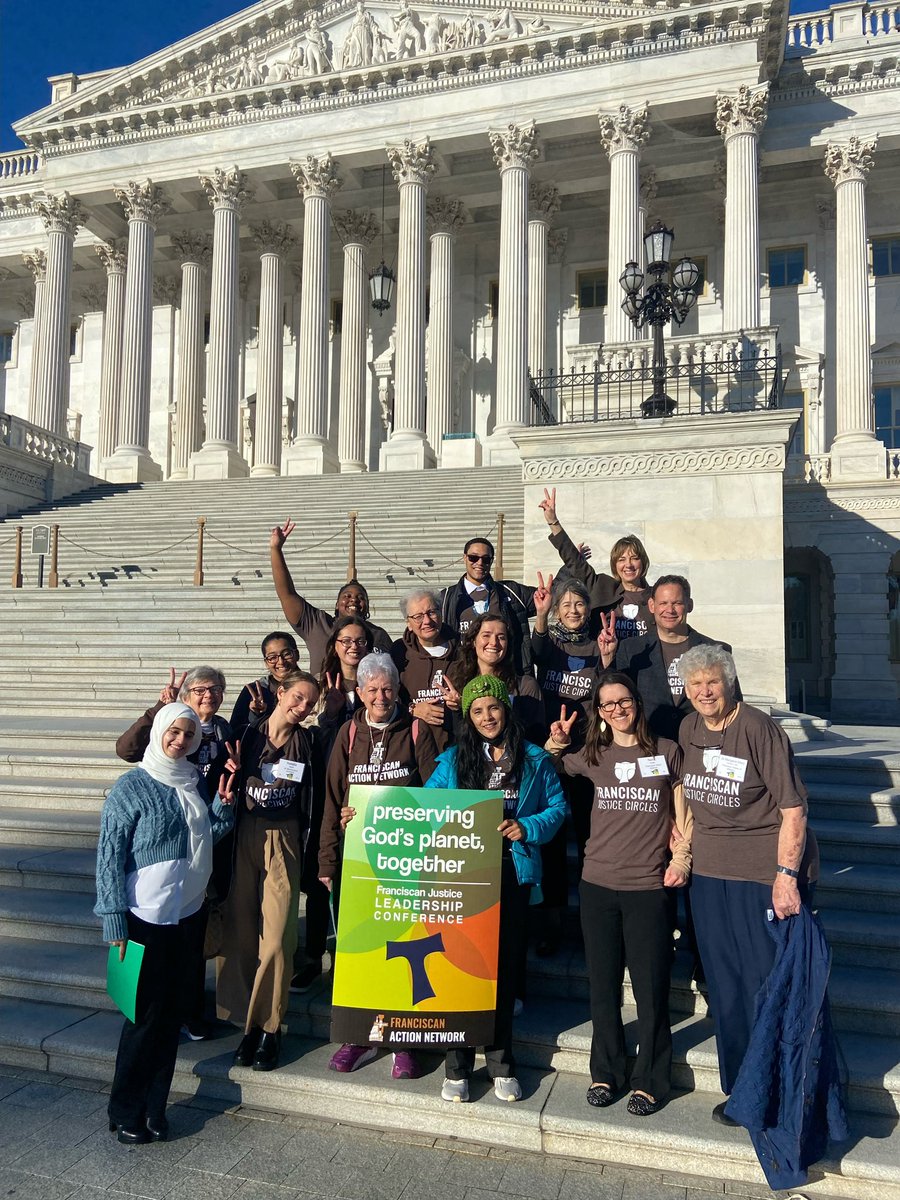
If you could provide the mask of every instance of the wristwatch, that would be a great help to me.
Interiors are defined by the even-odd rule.
[[[796,880],[799,878],[799,871],[790,868],[779,864],[776,869],[776,873],[782,873]]]

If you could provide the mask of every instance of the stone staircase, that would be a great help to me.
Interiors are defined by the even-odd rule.
[[[290,514],[299,520],[287,554],[299,591],[326,608],[346,572],[346,511],[359,510],[358,573],[371,591],[374,619],[399,633],[396,600],[420,577],[441,585],[459,576],[457,558],[465,537],[492,529],[497,511],[506,512],[506,574],[517,579],[522,559],[522,498],[518,471],[484,470],[412,476],[103,488],[47,512],[26,514],[22,524],[59,520],[62,534],[58,591],[0,590],[0,668],[5,685],[0,694],[0,1061],[59,1074],[110,1079],[121,1020],[105,993],[105,953],[92,912],[94,849],[103,796],[124,765],[114,757],[114,739],[155,697],[169,670],[207,661],[223,667],[230,682],[225,704],[259,671],[259,638],[284,624],[268,578],[268,528]],[[672,993],[677,1097],[647,1122],[627,1117],[622,1103],[600,1112],[585,1105],[589,1044],[586,972],[573,918],[569,939],[555,959],[531,961],[526,1008],[516,1025],[525,1102],[499,1106],[489,1097],[464,1107],[439,1101],[440,1064],[435,1058],[421,1081],[393,1083],[384,1059],[347,1078],[328,1072],[329,978],[307,996],[292,998],[283,1067],[267,1077],[229,1068],[237,1034],[182,1048],[174,1087],[238,1103],[371,1125],[402,1126],[434,1134],[633,1165],[652,1165],[705,1176],[740,1194],[767,1195],[746,1133],[713,1125],[708,1114],[720,1098],[713,1033],[685,951],[678,951]],[[803,1192],[863,1200],[900,1200],[900,870],[900,743],[876,731],[844,730],[796,747],[824,860],[817,902],[835,953],[830,995],[847,1065],[854,1137]],[[193,589],[193,523],[199,514],[208,518],[206,586]],[[626,1017],[634,1037],[633,999],[626,979]],[[2,546],[14,521],[0,524]]]

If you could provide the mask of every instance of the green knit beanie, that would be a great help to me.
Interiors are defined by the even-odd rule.
[[[475,700],[488,696],[492,697],[500,701],[510,710],[511,706],[508,690],[505,684],[499,677],[490,675],[482,675],[474,678],[463,688],[461,701],[463,717],[468,716],[468,711]]]

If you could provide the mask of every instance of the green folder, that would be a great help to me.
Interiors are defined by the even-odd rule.
[[[126,945],[125,959],[120,961],[120,947],[115,945],[110,945],[107,966],[107,992],[116,1005],[131,1022],[135,1023],[137,991],[145,948],[142,944],[129,940]]]

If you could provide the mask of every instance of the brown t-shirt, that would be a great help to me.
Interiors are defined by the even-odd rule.
[[[807,813],[807,791],[799,776],[788,737],[773,719],[743,702],[725,731],[709,731],[699,713],[691,712],[682,723],[678,738],[684,754],[683,775],[684,793],[694,817],[693,849],[694,871],[700,875],[724,879],[772,884],[776,875],[778,838],[781,826],[779,809],[798,808]],[[818,877],[818,850],[814,835],[807,829],[806,848],[800,868],[802,882]]]
[[[655,622],[647,604],[651,594],[650,588],[645,588],[628,591],[624,591],[614,610],[616,635],[619,641],[634,637],[644,636],[654,630]]]
[[[385,730],[372,729],[368,724],[365,709],[360,709],[339,730],[329,758],[326,776],[325,806],[320,835],[319,872],[322,877],[331,878],[336,873],[339,850],[341,809],[346,804],[350,786],[356,784],[416,787],[423,786],[434,770],[437,748],[430,727],[423,721],[413,722],[402,709]]]
[[[667,853],[674,814],[673,790],[681,775],[681,752],[676,743],[659,738],[656,756],[649,756],[638,746],[624,747],[611,743],[603,752],[596,767],[587,763],[583,749],[562,757],[563,768],[568,775],[587,777],[592,782],[595,796],[592,810],[590,834],[586,846],[582,878],[594,885],[621,891],[642,891],[662,888],[667,861]]]
[[[256,728],[248,730],[241,748],[241,801],[248,814],[255,818],[281,823],[301,816],[305,805],[308,809],[313,784],[309,735],[302,727],[296,727],[283,745],[275,747],[268,738],[268,721]]]
[[[304,601],[299,621],[291,626],[306,645],[309,657],[309,671],[318,677],[322,670],[327,643],[332,633],[336,617],[323,611]],[[374,650],[390,653],[393,640],[384,629],[367,620],[363,622],[372,632]]]
[[[544,697],[547,726],[559,718],[561,705],[566,704],[569,715],[573,708],[589,700],[596,682],[600,662],[597,642],[593,639],[580,642],[559,642],[549,633],[540,633],[535,630],[532,634],[532,645],[538,678]]]
[[[684,696],[684,686],[677,669],[680,659],[684,653],[698,643],[695,637],[689,634],[685,641],[674,643],[667,642],[659,638],[658,642],[663,662],[666,669],[667,677],[673,703],[677,705],[683,702]]]
[[[443,653],[432,655],[422,646],[412,631],[407,630],[403,637],[394,642],[391,649],[391,655],[400,675],[401,691],[401,703],[407,705],[421,701],[443,702],[442,682],[445,674],[458,657],[458,640],[446,626]],[[449,743],[453,728],[452,714],[449,710],[445,712],[443,726],[430,726],[439,750],[445,749]]]

